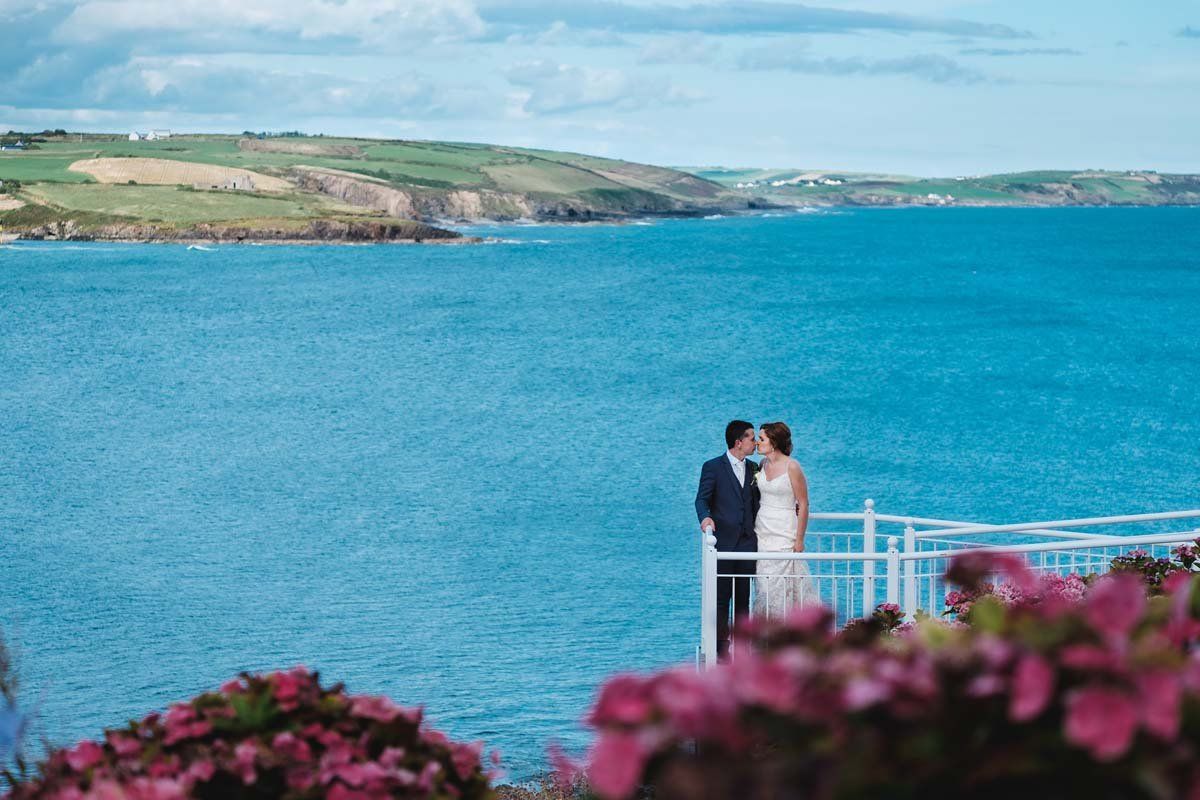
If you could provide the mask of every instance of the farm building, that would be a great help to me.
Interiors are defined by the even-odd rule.
[[[252,191],[256,188],[254,182],[251,176],[246,173],[241,175],[236,175],[219,182],[210,182],[194,183],[193,188],[200,190]]]

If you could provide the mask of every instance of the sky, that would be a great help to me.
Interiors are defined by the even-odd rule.
[[[1152,169],[1200,173],[1200,0],[820,0],[812,4],[765,0],[49,0],[0,0],[0,129],[116,132],[165,128],[184,133],[290,130],[337,135],[481,142],[575,151],[659,164],[818,168],[943,176],[1054,168]]]

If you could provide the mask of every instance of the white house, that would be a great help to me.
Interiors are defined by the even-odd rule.
[[[171,131],[163,129],[153,129],[144,138],[151,141],[170,138],[171,136]]]
[[[143,137],[143,135],[136,132],[131,132],[128,137],[128,141],[140,141]]]

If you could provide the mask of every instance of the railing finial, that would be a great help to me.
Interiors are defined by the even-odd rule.
[[[864,507],[868,510],[873,509],[875,504],[873,499],[868,498],[864,502]]]

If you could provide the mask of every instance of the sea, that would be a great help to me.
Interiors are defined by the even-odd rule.
[[[1001,523],[1196,508],[1200,496],[1200,209],[1176,208],[792,210],[746,217],[644,220],[625,225],[497,225],[464,229],[488,240],[476,246],[186,246],[17,242],[0,249],[0,629],[17,659],[24,707],[37,711],[35,738],[65,745],[217,686],[238,673],[305,665],[350,689],[424,707],[435,728],[500,750],[511,781],[544,769],[549,742],[580,753],[590,739],[582,718],[606,676],[693,662],[699,635],[699,551],[693,500],[701,462],[723,452],[727,420],[788,422],[818,511],[859,511],[869,497],[881,512]]]

